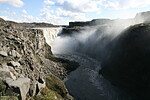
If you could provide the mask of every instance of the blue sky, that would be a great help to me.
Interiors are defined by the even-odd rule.
[[[60,25],[64,24],[68,24],[71,21],[84,21],[101,18],[107,18],[111,19],[124,18],[122,19],[128,18],[132,18],[137,14],[135,13],[146,11],[150,11],[150,0],[0,0],[0,17],[5,18],[3,19],[10,20],[20,22],[45,22]]]

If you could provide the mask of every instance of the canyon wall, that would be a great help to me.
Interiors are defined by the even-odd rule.
[[[7,100],[11,98],[11,100],[27,100],[25,99],[32,100],[69,100],[73,99],[69,94],[65,86],[61,80],[65,78],[71,63],[69,61],[53,57],[53,55],[51,51],[51,47],[47,44],[43,34],[43,31],[38,29],[29,29],[16,27],[16,25],[13,26],[13,24],[2,19],[0,19],[0,100]]]

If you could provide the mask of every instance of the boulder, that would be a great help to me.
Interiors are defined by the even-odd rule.
[[[7,79],[6,82],[7,83],[9,87],[18,88],[19,88],[21,95],[22,100],[26,100],[26,96],[29,90],[30,86],[30,79],[28,78],[18,78],[17,80]]]
[[[102,63],[102,68],[100,72],[103,76],[109,80],[112,84],[120,88],[124,89],[133,99],[134,100],[150,100],[150,75],[150,25],[148,24],[140,24],[131,27],[127,29],[120,35],[110,44],[108,45],[114,45],[111,50],[111,52],[107,59],[105,59]]]
[[[0,56],[7,57],[8,56],[7,52],[3,51],[0,51]]]
[[[9,78],[12,79],[16,79],[16,76],[14,76],[18,73],[15,72],[15,70],[8,66],[7,66],[6,62],[5,64],[4,62],[0,68],[0,78],[3,79]]]
[[[9,64],[14,67],[20,67],[20,63],[18,62],[10,61],[10,63]]]

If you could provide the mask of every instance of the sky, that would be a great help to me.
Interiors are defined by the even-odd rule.
[[[130,18],[134,18],[136,14],[136,13],[141,12],[150,11],[150,0],[0,0],[0,17],[6,19],[4,20],[9,20],[19,22],[42,22],[51,23],[57,25],[67,25],[72,21],[88,21],[94,19],[104,18],[111,19],[116,19],[120,18],[123,19]]]

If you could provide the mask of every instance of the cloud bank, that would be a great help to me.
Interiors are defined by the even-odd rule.
[[[8,4],[15,7],[22,7],[24,4],[24,2],[20,0],[0,0],[0,4]]]

